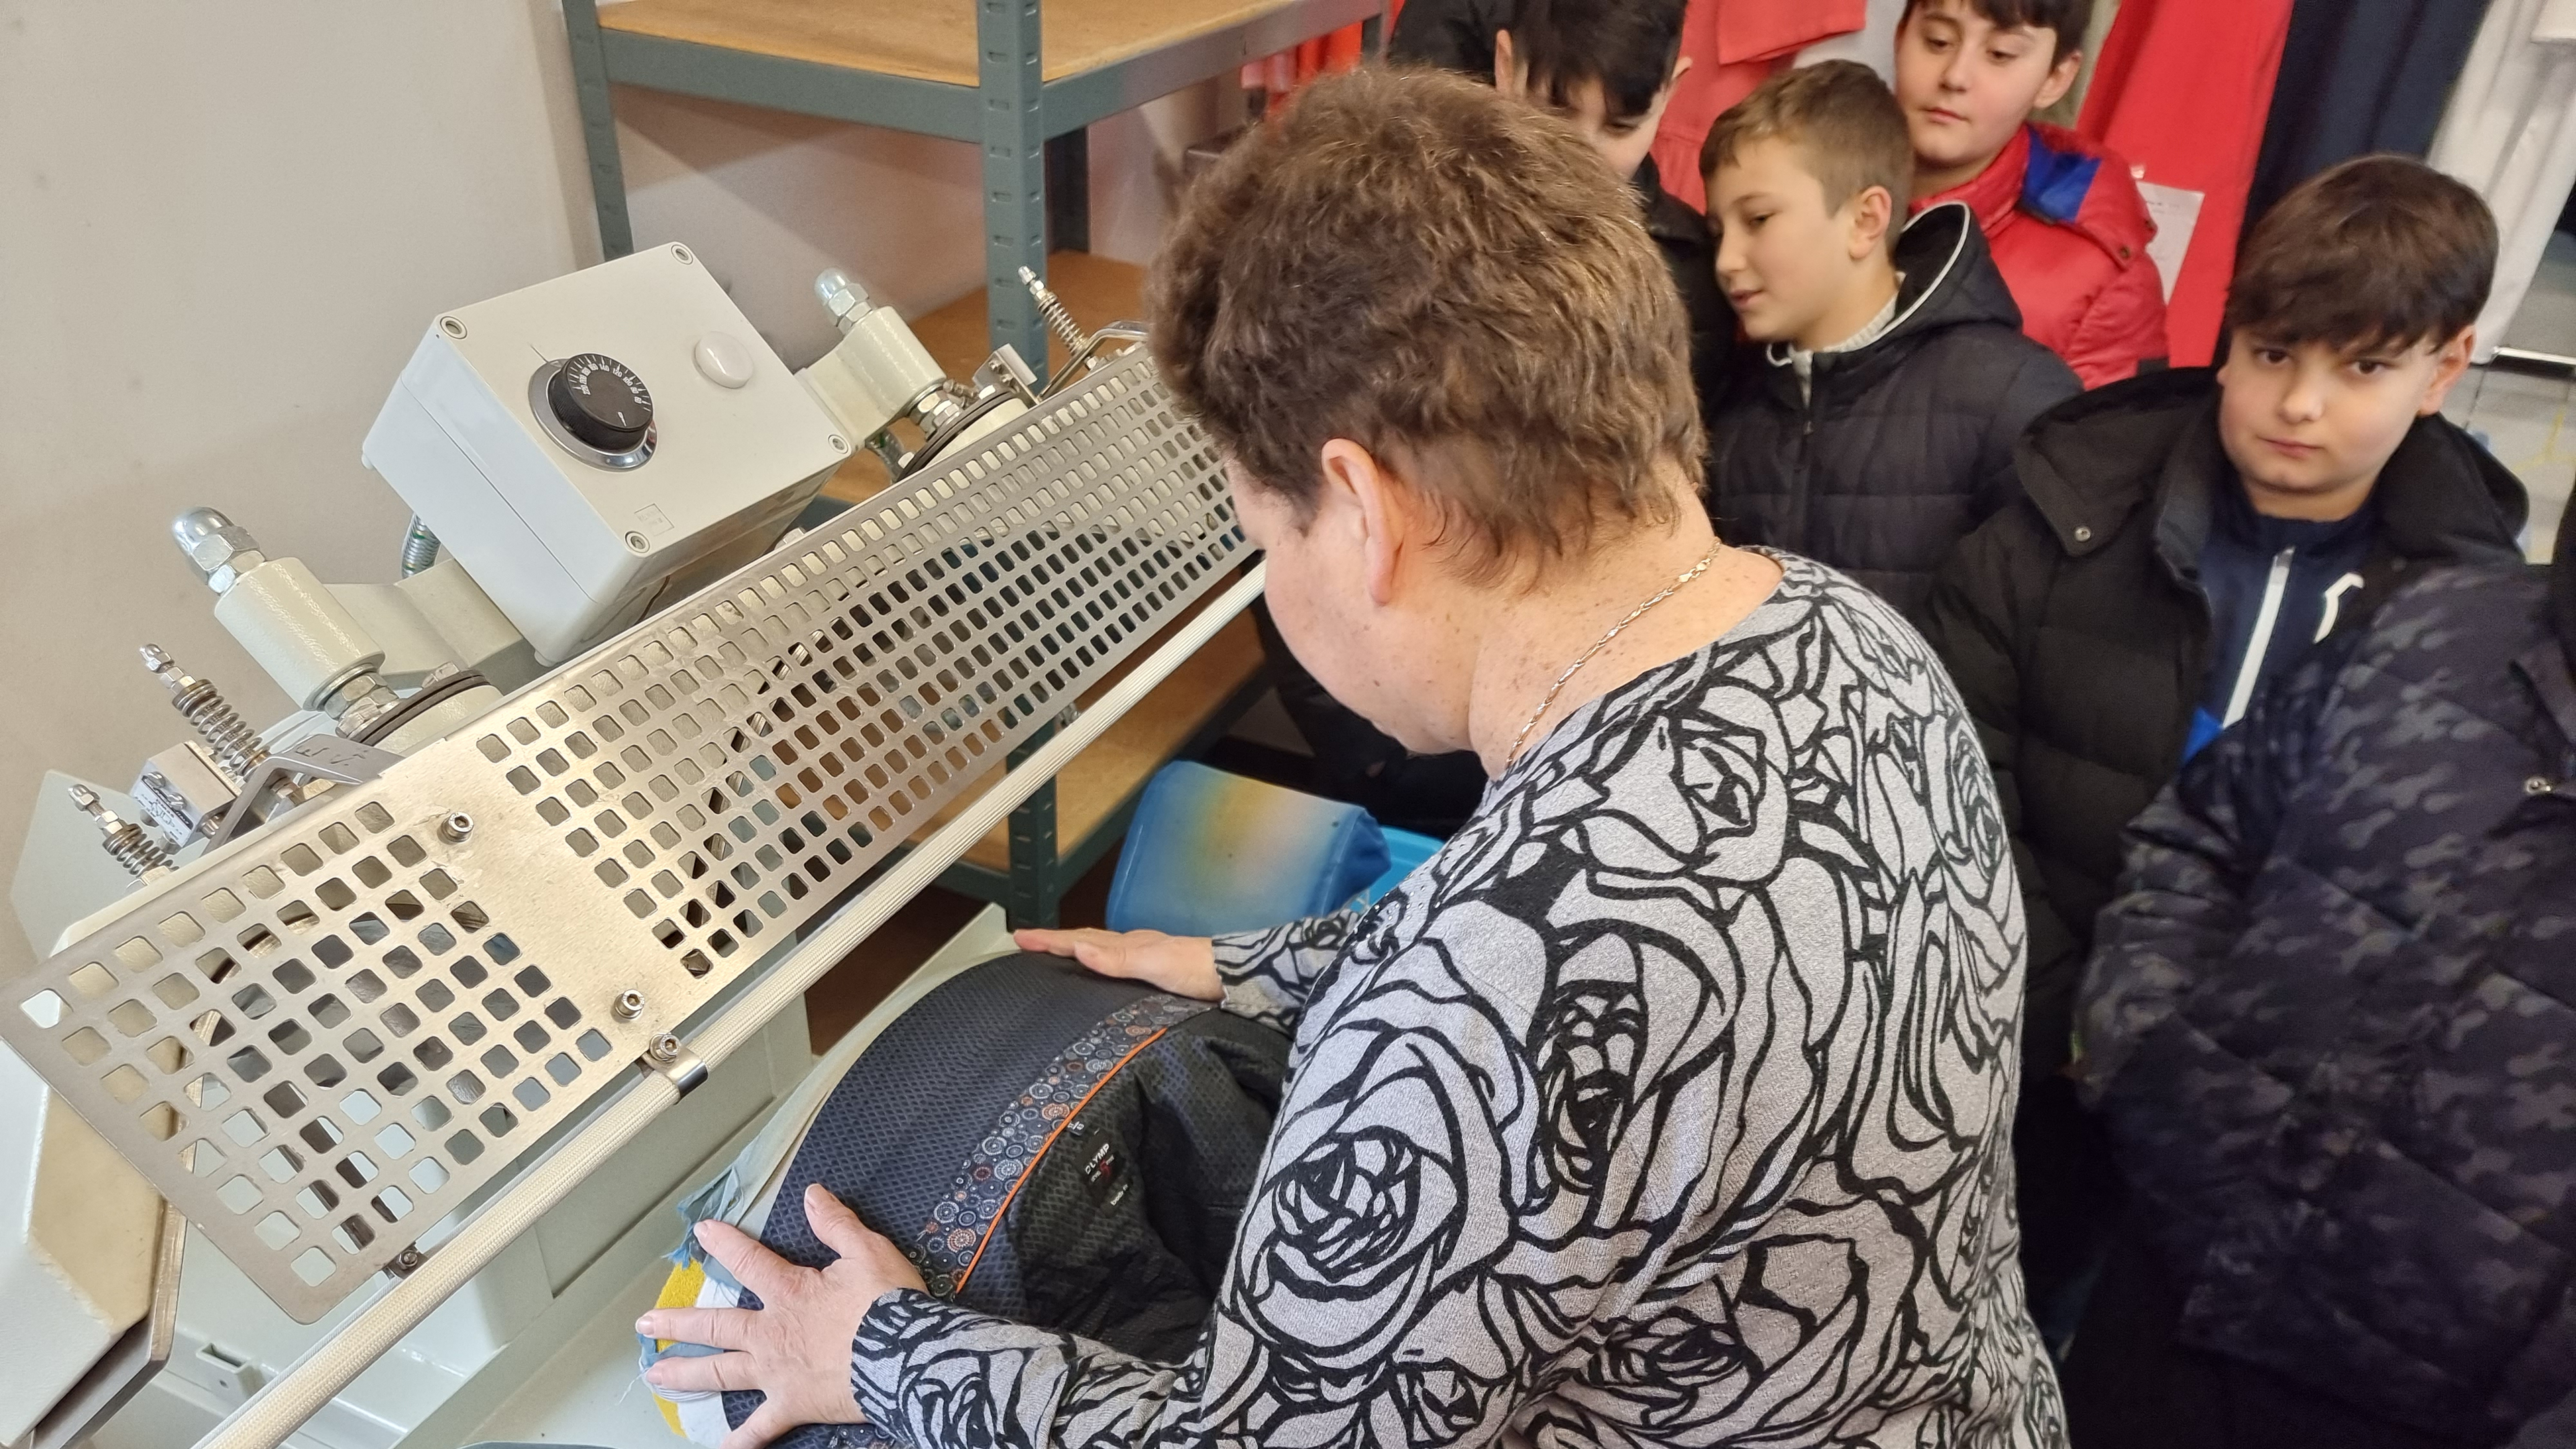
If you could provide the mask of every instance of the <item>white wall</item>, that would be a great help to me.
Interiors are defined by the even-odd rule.
[[[133,654],[146,639],[163,644],[265,723],[287,703],[210,618],[211,598],[166,540],[166,522],[184,507],[211,503],[332,580],[390,579],[404,510],[357,460],[358,442],[430,315],[597,260],[597,241],[557,0],[0,0],[0,619],[9,687],[0,711],[0,867],[13,866],[38,773],[49,765],[117,785],[186,730]],[[806,287],[823,265],[845,264],[910,313],[940,304],[981,284],[974,148],[655,94],[619,92],[622,141],[638,241],[689,240],[791,364],[811,360],[832,336]],[[1215,82],[1094,130],[1095,249],[1139,260],[1151,249],[1180,147],[1218,128],[1227,83]]]

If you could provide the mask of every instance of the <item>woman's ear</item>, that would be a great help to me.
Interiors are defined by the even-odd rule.
[[[1324,488],[1317,512],[1318,521],[1338,513],[1335,525],[1342,536],[1332,540],[1332,546],[1349,547],[1361,569],[1363,586],[1373,606],[1384,607],[1393,601],[1404,556],[1413,545],[1414,501],[1404,486],[1364,445],[1337,437],[1326,442],[1319,455]]]

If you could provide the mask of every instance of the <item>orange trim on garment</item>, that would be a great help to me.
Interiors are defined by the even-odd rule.
[[[1157,1030],[1120,1058],[1056,1125],[1004,1196],[966,1267],[956,1278],[956,1290],[961,1292],[979,1264],[992,1233],[1004,1219],[1019,1190],[1034,1174],[1037,1167],[1064,1129],[1115,1076],[1139,1053],[1156,1042],[1169,1031],[1167,1027]]]

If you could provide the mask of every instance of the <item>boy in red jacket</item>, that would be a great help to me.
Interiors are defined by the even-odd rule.
[[[2078,75],[2093,0],[1909,0],[1897,39],[1895,92],[1905,111],[1916,154],[1913,207],[1958,200],[1973,208],[2031,337],[2061,355],[2088,389],[2162,367],[2167,355],[2163,282],[2146,249],[2155,229],[2126,162],[2065,129],[2028,119],[2064,96]]]

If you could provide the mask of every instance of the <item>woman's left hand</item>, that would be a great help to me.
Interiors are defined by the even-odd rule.
[[[698,1243],[762,1301],[763,1309],[664,1308],[648,1312],[636,1322],[637,1333],[656,1339],[705,1345],[724,1351],[708,1356],[666,1358],[646,1371],[645,1378],[656,1387],[683,1390],[760,1391],[765,1401],[722,1443],[722,1449],[757,1449],[801,1424],[861,1421],[851,1386],[853,1341],[858,1325],[880,1296],[900,1288],[923,1289],[923,1279],[890,1240],[872,1231],[819,1183],[807,1188],[803,1207],[817,1239],[840,1256],[821,1271],[794,1266],[732,1225],[708,1219],[697,1224]]]

